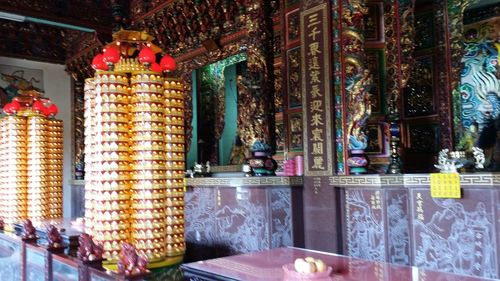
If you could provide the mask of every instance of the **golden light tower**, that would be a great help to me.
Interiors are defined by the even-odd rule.
[[[166,54],[162,60],[163,70],[155,61],[160,49],[151,43],[152,37],[145,32],[127,31],[123,30],[114,34],[115,41],[105,47],[104,53],[95,56],[92,66],[97,70],[94,80],[95,87],[92,91],[92,83],[88,82],[86,97],[85,132],[86,136],[85,153],[93,159],[85,161],[90,167],[90,173],[86,173],[85,186],[85,221],[86,229],[99,242],[103,243],[107,257],[112,263],[117,261],[117,250],[123,242],[130,242],[149,259],[151,267],[162,266],[181,261],[185,251],[184,232],[184,174],[185,164],[183,87],[179,80],[171,79],[164,80],[162,71],[171,71],[175,61]],[[138,57],[129,57],[137,50],[140,50]]]
[[[57,219],[62,217],[62,170],[63,148],[62,121],[54,118],[58,111],[57,106],[44,97],[38,92],[30,90],[22,92],[9,103],[4,106],[3,111],[8,115],[0,119],[0,217],[5,220],[9,228],[12,228],[13,224],[27,218],[36,221],[51,219]]]

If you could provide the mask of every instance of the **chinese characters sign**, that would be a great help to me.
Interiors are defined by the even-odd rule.
[[[330,59],[329,36],[328,6],[326,3],[314,7],[301,13],[301,51],[302,85],[304,132],[304,163],[306,176],[323,176],[332,175],[333,171],[332,130],[332,126],[331,113],[332,115],[330,84]]]

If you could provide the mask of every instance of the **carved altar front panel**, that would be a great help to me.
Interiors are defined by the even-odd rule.
[[[406,190],[396,189],[392,189],[390,190],[384,189],[386,203],[387,231],[387,245],[388,253],[387,261],[397,264],[406,265],[411,265],[410,246],[410,224],[408,192]]]
[[[493,199],[498,197],[498,191],[493,189],[463,189],[463,199],[443,199],[431,198],[429,189],[416,188],[411,190],[411,211],[413,223],[411,228],[413,240],[412,246],[413,256],[413,262],[415,266],[433,270],[437,270],[489,278],[498,278],[499,272],[497,229],[494,225],[498,225],[498,211]]]
[[[385,226],[384,211],[385,209],[383,196],[380,190],[355,190],[345,189],[344,204],[345,213],[343,221],[345,229],[344,250],[347,255],[358,258],[371,260],[384,261],[386,256],[386,242],[384,238]]]
[[[187,259],[192,260],[204,259],[281,247],[294,245],[294,221],[299,219],[292,216],[292,204],[293,200],[291,187],[234,187],[212,186],[199,187],[195,186],[189,188],[185,195],[186,233],[186,240],[193,250],[187,252]]]
[[[342,226],[344,237],[344,253],[349,256],[370,260],[384,261],[404,265],[410,265],[411,261],[410,254],[410,244],[408,212],[408,195],[406,190],[402,188],[393,188],[389,189],[375,188],[343,188],[344,194],[342,198],[343,213]]]

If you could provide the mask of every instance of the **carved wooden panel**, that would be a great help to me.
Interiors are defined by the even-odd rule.
[[[300,107],[302,104],[302,100],[300,72],[301,66],[300,51],[300,47],[296,47],[287,51],[287,69],[288,73],[287,78],[288,108]]]
[[[386,103],[384,99],[385,95],[385,55],[383,49],[367,49],[366,52],[366,63],[368,68],[372,74],[373,84],[370,90],[370,99],[372,111],[372,114],[380,114],[384,112],[384,108],[386,107]]]
[[[435,28],[434,27],[434,15],[431,10],[424,12],[415,14],[415,51],[418,51],[434,47],[435,43],[434,32]]]
[[[363,33],[364,33],[365,42],[384,42],[383,23],[383,2],[372,2],[366,4],[367,9],[368,7],[368,12],[364,18],[364,29]]]
[[[288,120],[289,127],[289,131],[288,129],[289,135],[289,151],[302,151],[303,149],[303,129],[302,116],[302,112],[292,112],[294,113],[289,113],[289,122]]]
[[[439,150],[439,130],[437,126],[421,125],[411,125],[408,130],[409,137],[410,141],[410,148],[411,152],[418,153],[437,153]]]
[[[283,85],[282,66],[280,63],[274,65],[274,94],[275,92],[274,100],[274,104],[275,112],[283,112],[284,106],[283,91],[282,87]]]
[[[434,84],[434,56],[429,55],[415,58],[415,63],[412,69],[411,79],[408,85],[404,90],[404,113],[406,117],[424,116],[435,113],[434,98],[435,89]]]
[[[281,152],[285,151],[285,147],[286,143],[285,142],[286,136],[285,132],[286,132],[284,123],[282,117],[283,119],[282,115],[279,119],[278,116],[275,121],[275,125],[276,143],[276,150],[277,152]]]
[[[286,14],[285,18],[286,24],[286,44],[289,45],[297,42],[300,38],[300,24],[299,9],[296,9]]]

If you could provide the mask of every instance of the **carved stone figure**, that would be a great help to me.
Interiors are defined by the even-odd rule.
[[[104,251],[102,246],[98,244],[95,244],[90,235],[85,233],[82,233],[79,237],[79,246],[77,254],[78,258],[85,262],[90,261],[103,260],[102,256]]]
[[[47,234],[48,248],[59,248],[63,247],[63,239],[57,228],[53,225],[49,225],[47,228]]]
[[[30,240],[35,239],[37,238],[36,231],[36,230],[31,221],[32,220],[27,219],[23,222],[23,226],[22,239],[26,239]]]
[[[126,275],[126,276],[142,274],[148,272],[147,267],[148,262],[147,258],[143,255],[138,255],[136,249],[132,244],[128,243],[122,243],[122,249],[120,253],[120,258],[117,265],[118,269],[118,273]]]

